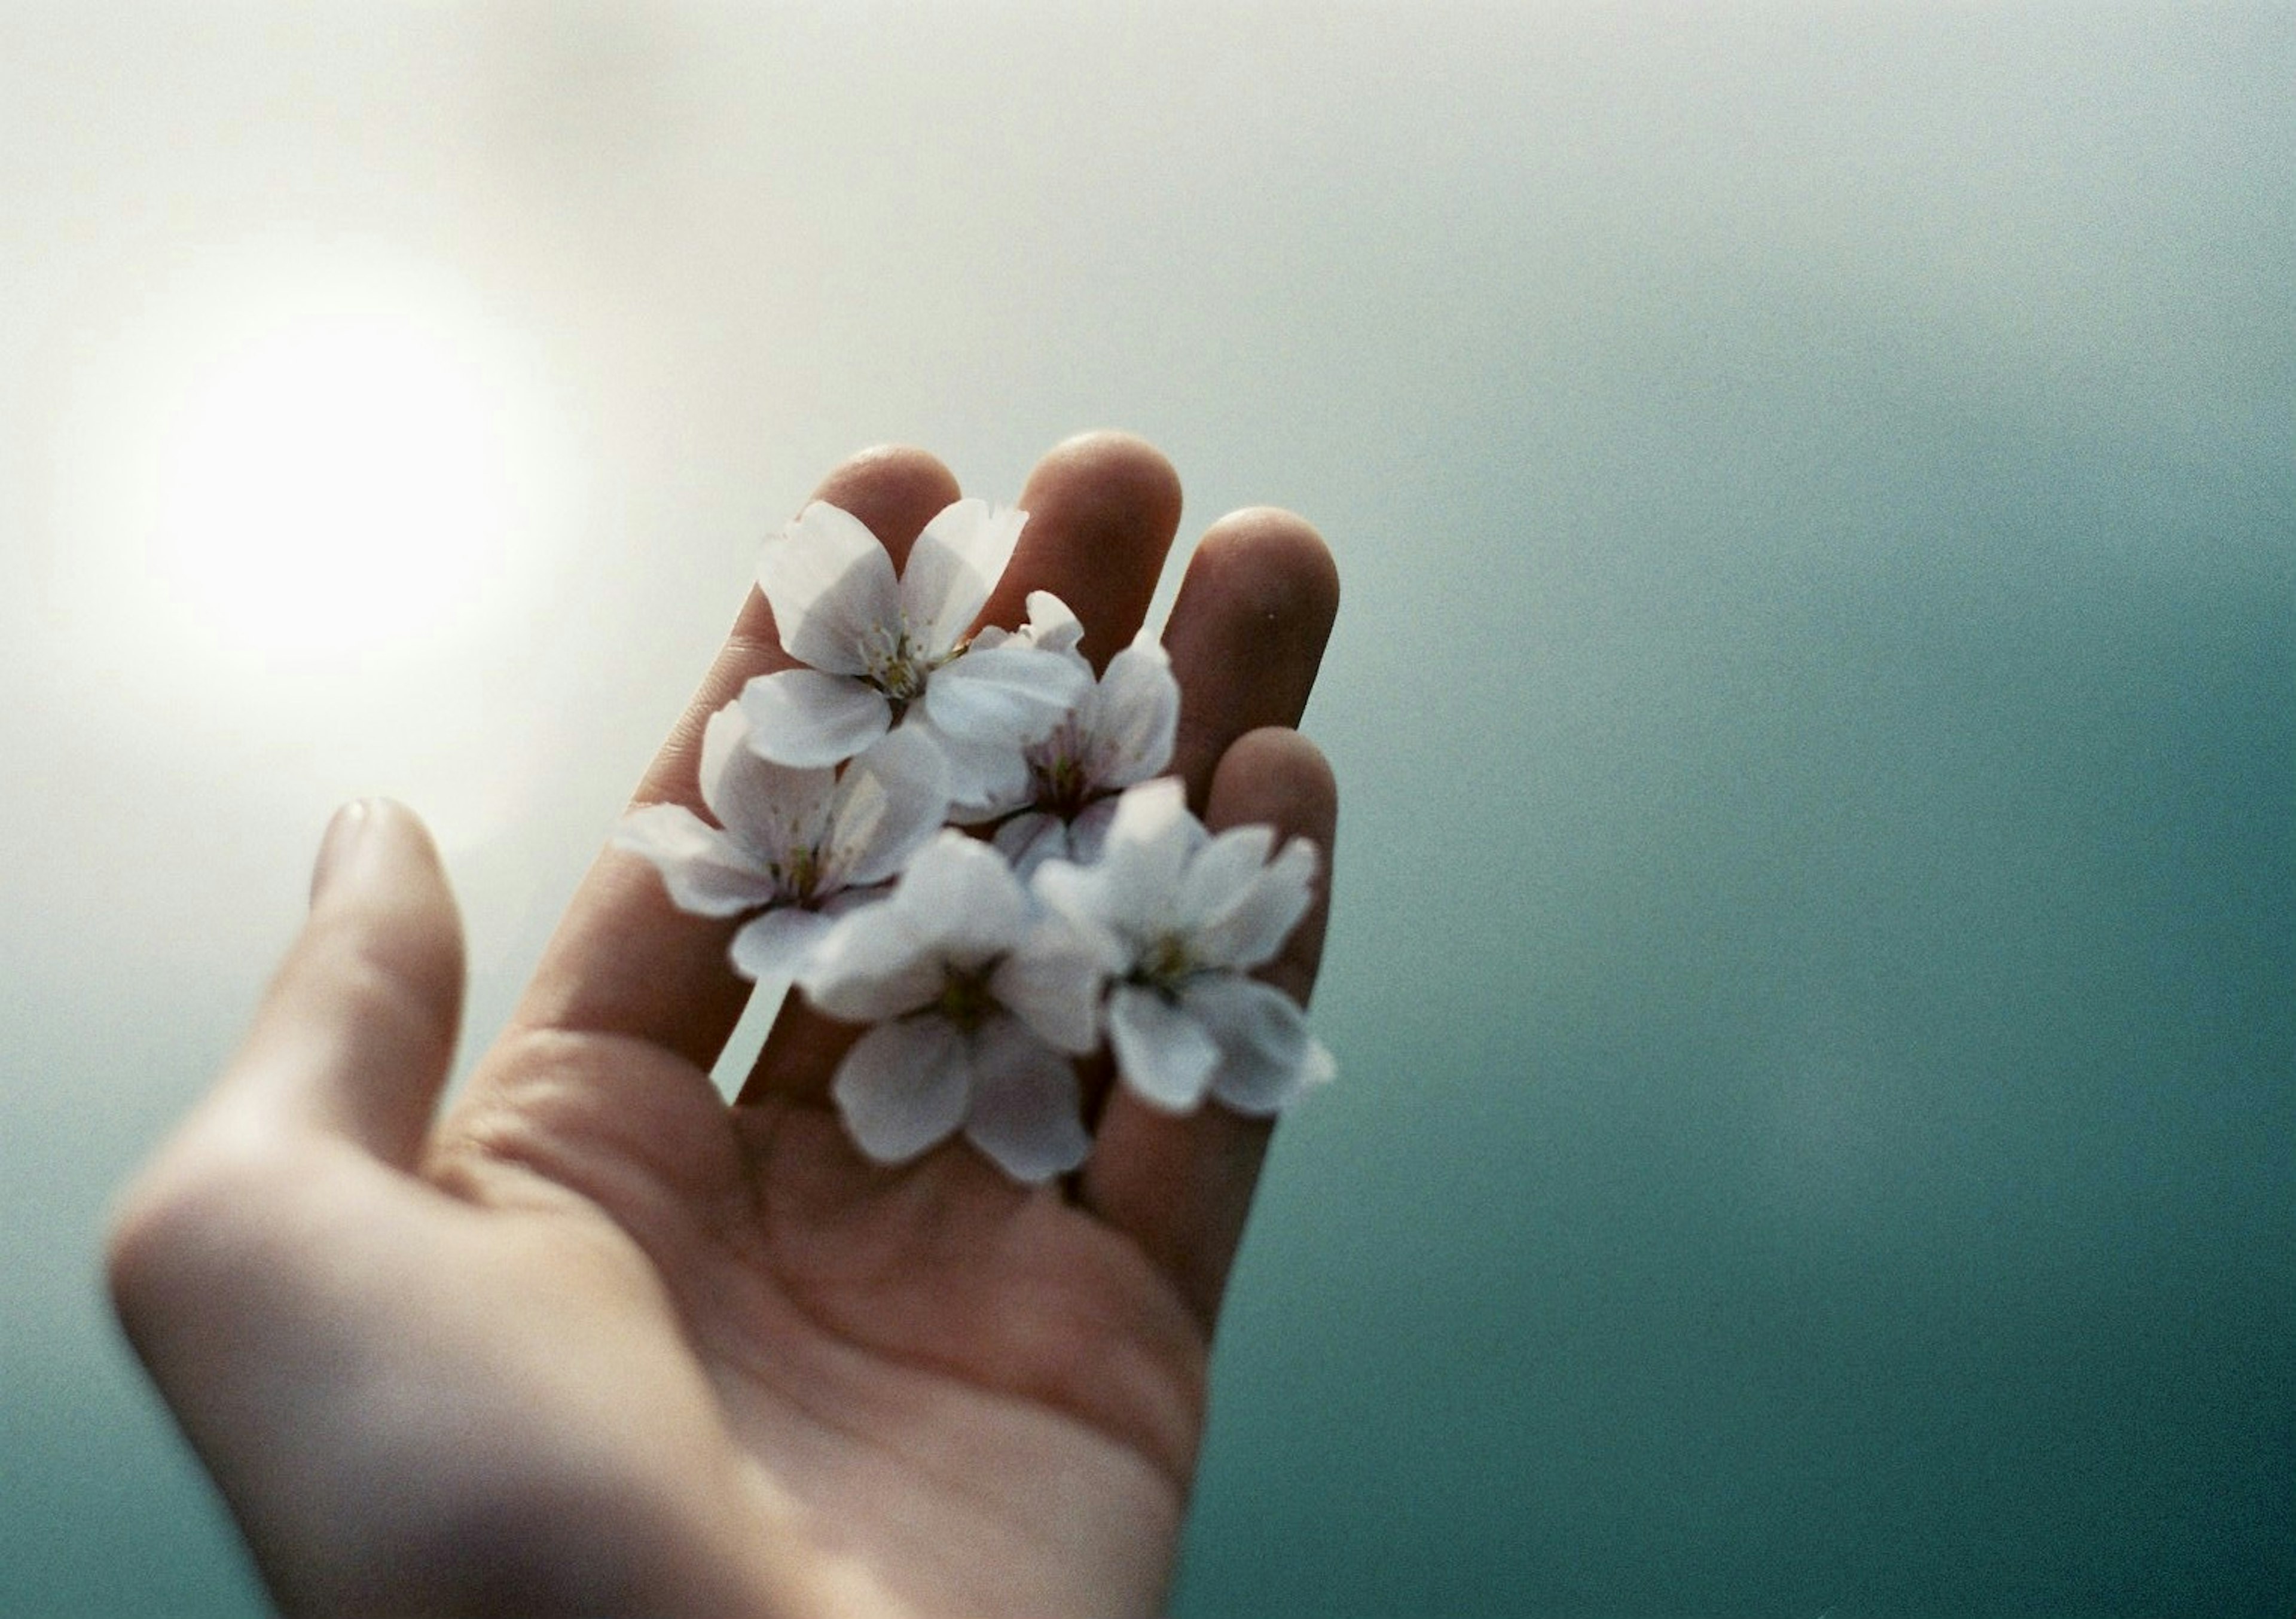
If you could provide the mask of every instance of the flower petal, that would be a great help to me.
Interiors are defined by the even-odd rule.
[[[1028,619],[1022,634],[1027,645],[1071,657],[1082,663],[1080,642],[1086,632],[1080,621],[1062,600],[1051,591],[1030,591],[1026,599]]]
[[[831,798],[831,828],[824,876],[835,887],[873,884],[892,877],[943,823],[947,808],[947,766],[939,748],[922,728],[903,726],[882,737],[848,765]]]
[[[1011,1177],[1029,1183],[1040,1182],[1079,1166],[1089,1154],[1091,1142],[1082,1123],[1080,1089],[1071,1064],[1011,1018],[991,1018],[972,1038],[972,1094],[964,1127],[966,1137]]]
[[[1029,514],[969,497],[943,509],[927,525],[910,551],[899,580],[899,609],[906,617],[914,639],[929,655],[937,656],[951,648],[971,626],[1007,565]]]
[[[1104,848],[1108,830],[1113,819],[1118,801],[1113,796],[1096,800],[1081,810],[1068,825],[1069,858],[1079,863],[1089,864],[1100,861]]]
[[[883,694],[859,679],[795,668],[750,679],[738,700],[752,727],[749,745],[763,757],[783,765],[816,768],[833,765],[861,752],[890,728],[891,709]]]
[[[1232,973],[1211,973],[1194,977],[1179,993],[1182,1010],[1206,1028],[1219,1048],[1219,1060],[1209,1084],[1218,1100],[1239,1112],[1262,1116],[1279,1112],[1311,1085],[1329,1081],[1336,1070],[1329,1053],[1309,1031],[1304,1013],[1288,996],[1269,985]]]
[[[854,1022],[873,1022],[896,1017],[926,1005],[942,992],[947,972],[939,951],[918,933],[903,909],[890,901],[867,905],[840,916],[818,942],[796,982],[809,1002],[829,1016]]]
[[[719,709],[706,724],[700,765],[700,786],[705,804],[731,835],[766,862],[787,866],[795,846],[811,845],[824,823],[836,778],[833,770],[800,768],[769,763],[749,746],[753,726],[737,701]]]
[[[777,884],[742,846],[682,805],[656,803],[627,814],[611,837],[612,846],[646,857],[657,869],[674,904],[690,913],[713,917],[733,916],[770,904],[778,895]]]
[[[868,1157],[883,1165],[913,1159],[951,1134],[964,1118],[970,1100],[971,1064],[957,1033],[944,1018],[920,1018],[883,1024],[863,1035],[840,1060],[831,1091],[853,1141]]]
[[[1200,1101],[1221,1054],[1212,1037],[1194,1018],[1153,990],[1128,985],[1117,986],[1107,1001],[1107,1020],[1111,1043],[1121,1078],[1145,1100],[1160,1108],[1177,1113],[1191,1111]]]
[[[989,846],[953,830],[944,830],[913,859],[898,884],[891,903],[916,935],[946,960],[965,969],[1020,946],[1029,933],[1032,919],[1028,895],[1002,856]]]
[[[1090,727],[1090,768],[1095,789],[1112,792],[1155,776],[1170,765],[1180,707],[1180,691],[1165,650],[1145,633],[1114,656],[1098,683],[1096,709]]]
[[[737,972],[753,982],[793,980],[804,969],[813,951],[832,926],[829,917],[788,905],[768,910],[743,926],[733,939],[730,954]]]
[[[1175,928],[1173,902],[1191,856],[1205,838],[1201,827],[1185,807],[1184,788],[1176,779],[1161,778],[1128,789],[1118,799],[1095,863],[1087,868],[1049,862],[1036,873],[1034,886],[1043,900],[1066,914],[1112,928],[1138,947]]]
[[[949,819],[954,824],[971,825],[1004,814],[1033,801],[1034,789],[1026,758],[1020,747],[950,736],[932,725],[929,718],[914,708],[903,729],[921,729],[939,748],[948,769]]]
[[[1293,838],[1275,859],[1207,910],[1199,912],[1190,936],[1193,953],[1202,964],[1250,970],[1272,960],[1310,905],[1318,854],[1315,845],[1306,838]],[[1225,833],[1201,854],[1189,875],[1189,888],[1193,891],[1198,873],[1219,846],[1236,832]],[[1203,896],[1192,892],[1183,895],[1183,908]],[[1238,840],[1242,846],[1264,849],[1264,842]],[[1234,831],[1267,830],[1244,827]]]
[[[993,846],[1009,860],[1017,877],[1026,883],[1038,867],[1049,859],[1070,859],[1071,854],[1069,824],[1054,814],[1031,810],[1013,816],[997,828],[992,838]]]
[[[1098,1044],[1100,992],[1109,975],[1126,962],[1106,935],[1054,917],[1040,920],[1022,943],[998,963],[989,979],[989,991],[996,1000],[1053,1047],[1079,1056]]]
[[[816,501],[761,550],[757,568],[758,582],[773,609],[777,634],[783,650],[806,666],[835,675],[859,675],[867,670],[864,646],[871,629],[898,624],[902,603],[890,557],[865,523],[837,507]]]
[[[923,707],[937,730],[956,738],[1018,748],[1047,734],[1090,687],[1090,675],[1078,664],[1060,655],[1008,642],[988,650],[969,651],[932,672],[924,692]]]

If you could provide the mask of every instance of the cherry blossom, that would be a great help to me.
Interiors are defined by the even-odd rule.
[[[681,805],[656,804],[631,813],[618,829],[612,842],[652,862],[678,907],[708,917],[755,913],[732,941],[736,969],[752,979],[792,976],[835,918],[871,897],[941,825],[947,811],[946,765],[938,749],[921,737],[898,732],[882,737],[842,769],[788,767],[760,758],[750,744],[750,724],[741,708],[728,704],[705,727],[699,783],[704,805],[720,824],[713,826]]]
[[[1039,912],[1005,861],[992,848],[954,830],[942,832],[913,859],[885,902],[844,917],[824,938],[797,983],[810,1002],[834,1018],[873,1025],[842,1058],[831,1092],[857,1147],[880,1164],[908,1162],[958,1132],[1013,1178],[1034,1183],[1077,1167],[1089,1153],[1078,1085],[1070,1058],[1097,1044],[1100,993],[1110,962],[1106,936]]]
[[[1311,842],[1295,838],[1275,851],[1274,829],[1256,824],[1210,834],[1186,807],[1180,783],[1168,777],[1135,786],[1121,795],[1095,863],[1048,861],[1037,871],[1032,889],[1050,910],[1104,935],[1114,967],[1105,1014],[1109,1040],[1123,1083],[1151,1104],[1175,1113],[1193,1110],[1207,1094],[1246,1115],[1271,1115],[1336,1071],[1330,1054],[1308,1030],[1303,1011],[1284,993],[1246,975],[1273,960],[1310,905],[1318,855]]]
[[[1011,639],[1062,655],[1089,682],[1057,724],[1043,738],[1024,747],[1027,786],[991,806],[996,813],[1012,814],[995,832],[995,841],[1025,879],[1046,859],[1091,860],[1115,810],[1115,794],[1166,769],[1172,756],[1180,706],[1180,691],[1163,646],[1146,630],[1115,655],[1096,681],[1078,648],[1083,626],[1056,596],[1039,591],[1028,597],[1029,623]]]
[[[895,726],[924,728],[948,761],[950,800],[962,812],[1010,795],[1026,771],[1018,749],[1049,732],[1089,682],[1089,674],[1046,649],[997,636],[976,645],[964,638],[1017,544],[1027,514],[969,498],[949,505],[926,524],[898,577],[887,552],[860,520],[833,505],[815,502],[761,552],[757,572],[784,650],[802,666],[750,680],[739,700],[753,724],[750,745],[773,763],[802,767],[823,767],[853,756]]]

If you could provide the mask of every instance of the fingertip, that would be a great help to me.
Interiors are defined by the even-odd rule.
[[[430,1002],[459,1002],[463,974],[463,945],[459,913],[436,841],[423,821],[408,806],[387,797],[369,797],[344,805],[330,821],[314,871],[311,925],[306,941],[323,942],[337,930],[348,934],[360,952]]]
[[[1190,576],[1234,601],[1234,610],[1311,634],[1319,650],[1336,617],[1341,587],[1336,561],[1319,531],[1300,516],[1278,507],[1258,506],[1241,509],[1216,521],[1206,532],[1191,563]]]
[[[922,449],[904,445],[882,445],[862,450],[838,465],[818,484],[810,500],[824,502],[849,512],[872,530],[890,553],[897,568],[905,562],[909,546],[931,518],[961,497],[961,489],[954,474],[939,458]]]
[[[1176,532],[1185,496],[1178,474],[1168,458],[1145,438],[1119,430],[1102,429],[1078,434],[1062,442],[1040,460],[1029,478],[1021,503],[1033,511],[1044,501],[1057,499],[1100,511],[1126,513],[1136,522]]]
[[[1265,726],[1246,733],[1233,742],[1216,766],[1208,808],[1210,822],[1217,827],[1263,821],[1290,833],[1312,837],[1328,847],[1338,813],[1338,787],[1334,771],[1318,746],[1298,731],[1283,726]]]

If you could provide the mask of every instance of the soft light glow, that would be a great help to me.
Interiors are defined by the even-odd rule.
[[[405,313],[303,313],[225,358],[193,386],[169,432],[160,479],[153,574],[176,607],[230,647],[301,659],[429,638],[467,621],[507,571],[515,507],[500,419],[506,403],[447,334]]]
[[[516,819],[550,732],[534,719],[535,645],[579,513],[578,475],[554,406],[549,350],[452,269],[374,241],[270,237],[209,247],[120,292],[58,424],[46,592],[92,729],[144,770],[183,767],[226,779],[263,814],[289,803],[308,817],[354,794],[385,789],[420,804],[449,849],[478,846]]]

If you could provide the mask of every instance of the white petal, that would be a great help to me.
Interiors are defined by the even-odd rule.
[[[790,655],[810,667],[838,675],[858,675],[866,670],[864,642],[871,629],[898,624],[900,601],[890,558],[861,520],[834,506],[817,502],[808,505],[780,535],[762,548],[757,568],[758,585],[772,607],[779,642]]]
[[[1174,913],[1182,926],[1192,931],[1234,904],[1265,867],[1274,846],[1275,830],[1265,823],[1229,828],[1210,838],[1193,855],[1177,887]]]
[[[1180,705],[1180,691],[1163,647],[1144,635],[1115,655],[1099,683],[1097,707],[1092,724],[1090,767],[1095,788],[1111,792],[1153,777],[1168,766],[1173,754]]]
[[[902,908],[889,901],[865,906],[841,916],[816,945],[796,984],[816,1007],[832,1017],[856,1022],[875,1022],[913,1010],[938,998],[946,983],[946,964],[931,942],[921,937]]]
[[[952,830],[942,831],[912,860],[896,888],[892,903],[915,933],[947,961],[967,968],[1018,947],[1029,934],[1032,919],[1028,896],[1003,857],[988,846]]]
[[[1201,825],[1186,809],[1183,789],[1178,781],[1167,778],[1129,788],[1118,799],[1096,863],[1069,876],[1048,864],[1038,877],[1046,899],[1066,913],[1089,917],[1144,944],[1174,928],[1174,904],[1191,856],[1204,838]]]
[[[1111,797],[1096,800],[1080,811],[1068,827],[1069,852],[1067,857],[1079,863],[1090,864],[1102,859],[1107,834],[1117,807],[1117,798]]]
[[[813,950],[832,927],[829,917],[787,905],[769,910],[743,926],[732,941],[731,956],[737,972],[751,981],[791,981],[803,970]]]
[[[949,736],[931,725],[930,719],[913,707],[902,729],[922,729],[939,747],[948,769],[949,819],[954,824],[969,825],[994,818],[1032,801],[1034,789],[1025,756],[1020,747]]]
[[[991,842],[1007,858],[1018,877],[1026,883],[1046,860],[1070,858],[1070,826],[1058,816],[1039,811],[1028,811],[1012,817],[996,829]]]
[[[832,797],[830,846],[824,875],[836,886],[873,884],[892,877],[943,823],[947,807],[947,767],[939,749],[922,728],[904,726],[879,739],[847,767]]]
[[[1308,839],[1295,838],[1268,863],[1219,902],[1196,913],[1200,919],[1188,936],[1192,952],[1202,964],[1250,970],[1273,959],[1313,901],[1312,885],[1318,861],[1316,847]],[[1223,841],[1234,834],[1225,833],[1198,857],[1189,884]],[[1184,906],[1201,895],[1184,897]]]
[[[682,805],[660,804],[646,806],[626,816],[612,836],[612,846],[645,857],[657,867],[673,903],[687,912],[711,917],[733,916],[770,904],[779,894],[776,883],[745,848]]]
[[[969,651],[932,672],[922,701],[936,729],[957,739],[1020,748],[1049,733],[1090,687],[1090,675],[1078,664],[1057,654],[1009,643],[983,650]]]
[[[1181,992],[1181,1009],[1201,1023],[1219,1047],[1220,1059],[1210,1079],[1210,1090],[1220,1101],[1240,1112],[1263,1116],[1280,1111],[1310,1085],[1328,1081],[1335,1071],[1329,1054],[1310,1033],[1303,1011],[1275,987],[1236,975],[1218,972],[1193,978]]]
[[[947,650],[970,626],[1009,562],[1028,514],[1010,508],[993,508],[980,499],[964,499],[944,509],[929,522],[912,548],[899,580],[899,604],[917,643],[933,656]]]
[[[800,668],[754,678],[746,684],[740,698],[742,710],[752,726],[749,745],[763,757],[781,765],[803,767],[832,766],[856,755],[889,730],[891,708],[882,693],[861,680]]]
[[[1211,1036],[1195,1019],[1153,990],[1126,984],[1116,988],[1108,998],[1107,1015],[1110,1039],[1121,1078],[1146,1101],[1169,1112],[1188,1112],[1199,1103],[1221,1054]]]
[[[1081,663],[1080,642],[1085,633],[1083,625],[1063,601],[1053,593],[1040,590],[1030,592],[1026,599],[1028,619],[1024,632],[1027,643],[1037,649],[1073,657]]]
[[[1040,920],[1024,942],[996,965],[988,985],[995,999],[1052,1046],[1073,1054],[1083,1055],[1098,1044],[1100,993],[1109,974],[1124,963],[1106,936],[1057,917]]]
[[[991,1018],[972,1040],[972,1095],[964,1128],[968,1139],[1013,1179],[1037,1183],[1079,1166],[1089,1154],[1091,1141],[1082,1124],[1080,1090],[1071,1065],[1010,1018]]]
[[[964,1118],[970,1100],[971,1066],[961,1040],[945,1018],[918,1018],[884,1024],[863,1035],[841,1059],[831,1089],[852,1139],[866,1156],[882,1165],[913,1159],[952,1133]]]
[[[785,865],[798,845],[811,846],[824,825],[836,776],[832,769],[808,769],[772,764],[757,754],[749,743],[754,729],[738,702],[726,705],[711,716],[705,728],[700,766],[700,787],[706,805],[730,834],[767,862]]]

